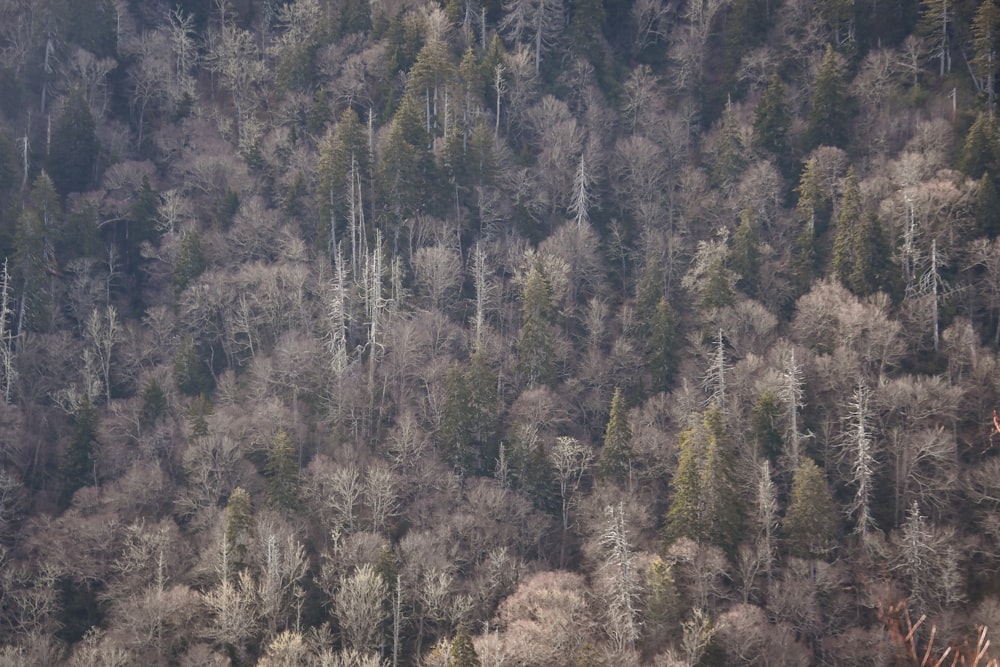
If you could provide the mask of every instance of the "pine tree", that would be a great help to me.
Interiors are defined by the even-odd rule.
[[[765,151],[774,155],[780,159],[785,157],[788,149],[787,140],[787,135],[791,125],[791,117],[789,109],[785,101],[785,91],[779,76],[776,71],[771,77],[769,83],[755,109],[753,123],[753,147],[760,151]]]
[[[530,269],[524,285],[522,300],[522,321],[518,345],[518,369],[528,385],[548,384],[555,379],[554,355],[550,340],[549,328],[552,305],[551,290],[541,268],[534,264]]]
[[[445,403],[442,412],[440,439],[444,458],[465,474],[483,474],[490,471],[497,455],[497,417],[496,373],[489,367],[485,352],[477,350],[473,355],[467,368],[454,363],[447,374]]]
[[[973,178],[979,179],[987,172],[993,174],[1000,173],[1000,129],[993,114],[981,112],[970,127],[965,138],[959,162],[962,170]]]
[[[732,102],[728,100],[722,116],[720,134],[713,163],[712,177],[715,184],[727,190],[733,186],[746,168],[747,161],[746,148],[741,137],[739,123]]]
[[[147,382],[141,393],[142,405],[140,412],[140,423],[145,428],[149,428],[155,425],[166,413],[168,408],[167,397],[159,381],[154,378]]]
[[[200,233],[195,229],[190,229],[183,233],[178,251],[172,276],[172,282],[175,295],[179,296],[189,284],[204,272],[207,267],[206,260],[202,249]]]
[[[354,247],[364,209],[364,195],[369,192],[371,179],[371,155],[365,129],[353,109],[348,108],[342,114],[336,127],[326,135],[320,149],[320,155],[316,170],[319,219],[316,229],[307,231],[306,236],[318,248],[325,250],[333,258],[336,254],[338,245],[347,233],[351,234],[349,246]]]
[[[834,51],[832,46],[828,45],[818,73],[808,115],[808,125],[806,133],[806,147],[811,149],[821,145],[843,147],[847,141],[847,133],[850,116],[850,102],[841,62],[841,56]]]
[[[682,607],[675,580],[670,565],[659,557],[655,557],[647,568],[645,586],[646,592],[643,619],[643,647],[655,655],[668,638],[677,633]]]
[[[986,97],[987,103],[992,107],[996,94],[996,80],[998,69],[1000,65],[1000,54],[997,49],[1000,45],[1000,10],[994,0],[984,0],[979,5],[972,23],[973,45],[973,59],[971,63],[971,68],[975,74],[975,81],[980,93]]]
[[[836,540],[838,519],[834,502],[823,471],[811,459],[805,458],[795,471],[793,477],[790,503],[784,521],[784,528],[790,553],[795,556],[803,558],[825,558]]]
[[[783,446],[783,439],[779,428],[782,409],[777,397],[770,391],[765,390],[760,395],[751,412],[751,427],[753,436],[758,452],[772,462],[776,461],[782,452]]]
[[[68,97],[64,109],[53,126],[49,152],[46,164],[47,170],[60,194],[64,196],[72,192],[86,191],[95,180],[95,162],[100,146],[96,133],[96,125],[88,104],[80,88],[74,88]]]
[[[632,463],[632,451],[631,447],[632,433],[628,420],[627,410],[622,392],[616,386],[611,402],[609,420],[606,427],[603,445],[599,460],[599,473],[602,478],[616,483],[620,483],[629,481]]]
[[[250,549],[254,542],[255,536],[255,529],[252,505],[249,493],[242,487],[236,487],[230,495],[226,510],[225,542],[229,554],[230,574],[234,575],[249,566]]]
[[[756,298],[759,287],[760,257],[760,240],[757,224],[749,208],[745,208],[740,215],[740,223],[733,237],[729,260],[730,268],[738,275],[737,286],[752,298]]]
[[[670,388],[677,366],[677,348],[681,342],[677,329],[676,314],[665,297],[661,297],[657,303],[648,326],[648,350],[646,358],[646,366],[651,376],[651,389],[656,392],[665,392]]]
[[[989,172],[984,172],[978,183],[976,191],[976,199],[974,205],[974,213],[976,224],[976,232],[978,236],[985,236],[989,238],[995,238],[1000,232],[1000,197],[992,176]]]
[[[62,458],[60,469],[63,486],[60,504],[64,507],[68,506],[75,492],[82,487],[97,483],[95,465],[95,447],[97,443],[98,414],[89,397],[85,394],[76,409],[74,415],[75,424],[73,437]]]
[[[14,243],[15,252],[11,269],[19,295],[19,311],[17,317],[17,331],[45,331],[52,325],[52,304],[51,281],[46,274],[46,268],[56,268],[55,246],[62,230],[62,209],[52,181],[43,170],[34,180],[28,203],[22,210],[17,220]]]
[[[877,214],[873,211],[866,211],[859,220],[856,232],[853,252],[854,262],[848,281],[850,290],[861,297],[874,293],[881,287],[882,275],[882,268],[888,255],[888,249],[884,243],[881,228]]]
[[[858,174],[852,166],[846,176],[837,224],[837,228],[833,246],[832,268],[835,274],[842,284],[849,287],[851,283],[851,276],[855,269],[858,259],[855,253],[859,244],[859,233],[858,226],[863,214]]]
[[[459,625],[450,648],[447,667],[481,667],[480,659],[475,649],[466,625],[463,623]]]
[[[295,448],[288,433],[282,429],[275,436],[267,455],[265,466],[266,489],[268,502],[272,507],[281,509],[292,510],[297,508],[299,504],[298,492],[299,484],[299,472]]]
[[[720,411],[715,407],[711,407],[704,413],[702,422],[680,433],[678,445],[678,464],[672,483],[673,495],[664,528],[666,541],[670,543],[680,537],[687,537],[698,543],[707,543],[719,546],[732,554],[739,541],[743,520],[732,464],[732,446],[724,428]]]
[[[389,126],[378,170],[378,184],[380,188],[383,208],[392,221],[398,224],[421,213],[434,213],[438,207],[438,185],[437,170],[431,150],[431,137],[425,128],[424,114],[420,112],[425,106],[412,95],[406,94]]]
[[[917,28],[918,32],[924,36],[929,46],[931,58],[939,62],[939,76],[943,77],[951,71],[951,28],[954,16],[954,0],[921,0],[921,18]]]

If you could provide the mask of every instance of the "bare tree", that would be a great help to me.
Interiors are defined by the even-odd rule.
[[[620,503],[618,507],[610,506],[606,507],[607,526],[600,538],[600,543],[604,550],[604,571],[608,605],[606,629],[617,652],[621,654],[627,651],[634,651],[640,634],[640,625],[637,602],[640,588],[639,573],[628,537],[623,508]]]
[[[565,564],[565,545],[570,525],[570,512],[576,492],[582,481],[583,477],[594,457],[592,449],[575,438],[564,436],[556,438],[556,444],[552,449],[549,455],[556,481],[559,486],[562,512],[562,522],[563,534],[560,555],[560,563]]]
[[[379,626],[386,619],[385,602],[388,596],[388,585],[370,564],[363,564],[351,576],[342,578],[340,588],[334,598],[334,604],[344,644],[348,648],[362,652],[372,651],[378,648]]]

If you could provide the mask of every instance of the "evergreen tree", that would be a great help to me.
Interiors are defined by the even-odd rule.
[[[255,526],[251,499],[249,493],[242,487],[236,487],[231,493],[226,509],[226,524],[224,537],[229,554],[229,561],[231,568],[229,574],[233,575],[249,566],[250,550],[255,540]]]
[[[540,266],[534,264],[530,269],[524,285],[522,300],[522,322],[518,344],[518,369],[528,385],[548,384],[555,379],[554,355],[550,339],[549,327],[552,307],[551,289]]]
[[[43,170],[35,179],[26,205],[18,218],[15,233],[15,253],[11,269],[16,283],[20,290],[20,311],[18,315],[18,330],[45,331],[53,324],[53,307],[52,278],[45,273],[59,269],[54,248],[63,230],[61,205],[51,179]]]
[[[142,405],[140,412],[140,423],[145,429],[153,426],[158,422],[160,418],[166,414],[168,408],[167,397],[160,383],[155,378],[146,383],[141,393]]]
[[[986,97],[987,103],[992,108],[996,95],[996,80],[1000,59],[999,49],[1000,45],[1000,10],[994,0],[983,0],[976,11],[972,24],[973,46],[973,58],[970,69],[974,72],[975,81],[981,94]]]
[[[850,102],[841,62],[841,56],[835,52],[832,46],[828,45],[818,73],[808,115],[808,126],[806,132],[806,148],[810,149],[821,145],[843,147],[847,141],[847,134],[850,117]]]
[[[97,444],[98,413],[89,396],[85,394],[76,409],[74,415],[75,424],[73,436],[62,458],[60,469],[63,487],[60,503],[64,508],[68,506],[75,492],[82,487],[96,483],[95,456],[95,448]]]
[[[977,235],[995,238],[1000,232],[1000,197],[991,174],[985,171],[977,184],[974,212]]]
[[[996,174],[1000,165],[1000,129],[995,118],[992,113],[981,112],[970,127],[966,135],[960,158],[960,165],[962,170],[973,178],[979,179],[986,173]]]
[[[713,183],[724,189],[732,188],[745,169],[747,163],[746,148],[741,137],[739,123],[732,102],[728,100],[722,116],[720,135],[716,149],[712,172]]]
[[[751,412],[751,427],[754,440],[757,446],[757,451],[771,462],[775,462],[782,452],[783,446],[783,438],[779,427],[782,408],[778,399],[771,391],[765,390],[760,395]]]
[[[952,24],[954,17],[954,0],[920,0],[920,20],[917,30],[926,40],[930,53],[930,58],[939,62],[939,76],[943,77],[951,71],[951,40]]]
[[[436,167],[431,150],[431,138],[426,129],[421,110],[424,104],[408,93],[403,99],[389,126],[385,145],[379,165],[378,183],[381,189],[382,205],[387,215],[398,224],[421,213],[434,213],[438,207]]]
[[[196,396],[210,393],[214,386],[214,378],[209,367],[203,358],[198,346],[191,336],[184,336],[174,359],[173,370],[178,389],[187,396]]]
[[[446,394],[440,431],[440,439],[444,458],[465,474],[484,474],[490,470],[497,455],[497,410],[496,375],[489,366],[484,352],[477,350],[472,356],[468,368],[464,369],[457,363],[450,367],[446,380]]]
[[[206,394],[202,393],[193,399],[189,408],[188,415],[188,421],[190,436],[192,439],[208,436],[209,430],[207,418],[213,413],[213,407]]]
[[[335,128],[327,134],[320,148],[320,154],[316,169],[319,221],[316,230],[306,230],[306,238],[314,242],[316,247],[326,250],[332,257],[336,252],[336,246],[347,233],[356,234],[355,229],[363,218],[364,196],[371,188],[371,157],[366,130],[353,109],[348,108],[341,115]]]
[[[632,433],[628,420],[627,410],[621,390],[616,387],[611,402],[609,418],[606,428],[603,445],[599,460],[599,473],[602,478],[616,483],[620,483],[629,481],[632,463],[632,451],[631,447]]]
[[[883,267],[889,251],[884,241],[877,214],[873,211],[866,211],[859,221],[855,236],[853,249],[854,263],[848,279],[850,289],[859,296],[864,296],[874,293],[882,286],[883,278]]]
[[[295,448],[288,433],[282,429],[276,435],[268,452],[265,467],[266,488],[268,503],[275,508],[290,510],[297,509],[298,503],[299,471]]]
[[[759,285],[760,257],[760,242],[757,224],[749,208],[745,208],[740,215],[740,223],[733,237],[729,261],[731,269],[738,275],[737,286],[753,299],[757,296]]]
[[[481,667],[480,659],[474,647],[471,637],[465,624],[463,622],[459,626],[450,648],[447,667]]]
[[[666,541],[670,543],[680,537],[687,537],[698,543],[709,543],[724,548],[731,556],[739,542],[743,522],[741,505],[738,496],[738,486],[732,467],[732,446],[723,424],[721,412],[714,406],[705,411],[701,422],[680,433],[678,445],[679,453],[678,464],[672,483],[673,495],[664,528]]]
[[[753,123],[753,147],[760,151],[765,151],[776,156],[780,159],[786,156],[788,150],[787,135],[791,125],[791,115],[785,100],[785,91],[779,76],[775,71],[771,78],[755,109]]]
[[[845,181],[833,247],[832,268],[837,277],[843,285],[850,287],[852,274],[855,270],[858,259],[855,253],[859,245],[859,224],[863,214],[858,174],[852,166],[848,171]]]
[[[49,152],[46,164],[47,170],[60,194],[64,196],[72,192],[86,191],[95,180],[95,165],[100,146],[96,134],[96,125],[88,104],[80,88],[74,88],[68,97],[64,109],[53,126]]]
[[[811,459],[805,458],[794,473],[791,494],[791,498],[784,522],[784,527],[790,553],[795,556],[803,558],[822,558],[828,555],[836,540],[838,525],[837,511],[823,471]]]
[[[200,233],[195,229],[190,229],[183,233],[178,251],[172,276],[172,280],[175,296],[179,296],[184,291],[188,285],[205,271],[207,264],[202,250]]]
[[[677,366],[677,348],[681,342],[677,329],[676,314],[665,297],[661,297],[657,303],[648,327],[648,350],[646,358],[646,366],[650,373],[652,381],[651,388],[656,392],[664,392],[670,388]]]
[[[675,580],[670,565],[659,557],[655,557],[648,567],[646,574],[646,592],[643,619],[643,645],[644,651],[654,654],[658,653],[667,640],[677,633],[682,607]]]

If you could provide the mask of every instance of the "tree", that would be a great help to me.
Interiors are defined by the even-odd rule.
[[[985,173],[995,174],[1000,172],[1000,133],[995,116],[991,113],[980,112],[968,130],[963,145],[960,158],[960,164],[963,171],[973,178],[981,178]]]
[[[972,24],[973,46],[973,56],[971,67],[976,85],[980,93],[986,97],[987,104],[992,107],[996,94],[996,80],[1000,59],[998,52],[1000,45],[1000,10],[994,0],[983,0],[977,9]]]
[[[71,91],[64,108],[53,128],[48,157],[46,164],[48,172],[57,190],[64,196],[69,193],[86,191],[95,179],[95,166],[100,147],[96,134],[96,125],[84,95],[78,87]]]
[[[623,507],[620,503],[617,507],[611,506],[606,507],[607,526],[600,538],[600,543],[604,551],[604,571],[607,606],[607,619],[606,630],[610,636],[614,648],[619,654],[635,650],[635,646],[640,636],[640,626],[638,604],[640,585],[639,574],[626,525]]]
[[[204,272],[207,267],[206,260],[202,249],[200,233],[195,229],[189,229],[183,233],[175,262],[172,278],[174,293],[178,296],[186,289],[188,285]]]
[[[953,0],[920,0],[920,20],[917,31],[924,35],[928,43],[932,60],[939,61],[939,76],[943,77],[951,71],[951,28],[954,13]]]
[[[500,30],[514,43],[520,42],[530,44],[536,77],[539,73],[543,57],[556,48],[565,28],[564,7],[562,0],[505,0],[504,5],[504,16],[500,23]]]
[[[250,549],[254,542],[256,535],[252,505],[249,493],[243,487],[235,487],[231,493],[226,508],[226,522],[224,539],[229,568],[225,574],[227,578],[246,568],[250,563]]]
[[[599,464],[599,474],[604,479],[619,484],[626,481],[631,488],[632,458],[632,432],[629,424],[624,398],[620,388],[616,387],[612,399],[610,407],[609,420],[606,427],[603,445],[600,455]]]
[[[565,565],[565,548],[570,526],[570,511],[575,499],[576,493],[593,458],[593,453],[590,447],[571,437],[562,436],[557,438],[556,443],[551,450],[549,455],[556,482],[559,487],[562,514],[562,541],[560,549],[560,567]]]
[[[466,369],[455,363],[449,370],[446,380],[446,397],[442,412],[440,435],[444,457],[459,469],[468,474],[481,474],[490,471],[497,452],[497,416],[496,373],[490,368],[485,351],[477,350],[472,356]]]
[[[518,368],[529,386],[551,383],[555,378],[554,352],[552,348],[549,329],[552,307],[551,289],[540,265],[536,263],[531,266],[524,284],[522,300],[522,320],[518,344]]]
[[[768,390],[764,390],[759,396],[751,412],[751,431],[757,447],[757,451],[770,461],[776,461],[783,449],[783,437],[779,428],[780,424],[781,407],[775,394]]]
[[[671,386],[677,367],[677,348],[680,344],[675,312],[665,297],[660,297],[657,302],[648,326],[649,335],[647,345],[646,366],[650,373],[652,380],[651,387],[653,391],[667,391]]]
[[[63,482],[61,505],[67,507],[75,492],[84,486],[97,485],[96,456],[95,448],[98,444],[97,440],[98,414],[88,394],[84,394],[74,413],[75,426],[73,436],[63,456],[59,472]]]
[[[451,643],[448,661],[446,667],[481,667],[481,661],[476,651],[467,627],[465,623],[460,623],[454,638]]]
[[[857,269],[858,258],[857,253],[860,243],[861,235],[858,228],[863,214],[858,174],[851,166],[845,180],[833,248],[832,267],[835,274],[843,285],[850,288],[852,284],[851,277]]]
[[[334,597],[334,606],[341,630],[342,641],[345,647],[364,653],[377,650],[381,623],[387,618],[385,603],[388,597],[388,585],[370,564],[366,563],[357,568],[350,576],[341,577],[340,587]]]
[[[678,439],[678,466],[671,483],[673,493],[664,528],[668,544],[682,537],[686,537],[699,544],[708,543],[733,551],[739,541],[742,523],[741,506],[737,493],[738,486],[733,474],[731,444],[726,433],[719,408],[713,406],[703,413],[701,421],[682,432]]]
[[[55,248],[62,235],[62,222],[63,212],[53,182],[43,170],[34,180],[28,200],[17,219],[12,272],[19,287],[19,304],[15,329],[18,335],[27,331],[44,331],[54,324],[53,315],[54,298],[51,277],[46,276],[46,269],[58,268]]]
[[[746,167],[747,162],[746,149],[740,131],[740,125],[730,99],[728,100],[722,116],[719,139],[716,145],[712,171],[712,179],[714,183],[725,191],[731,190],[735,183]]]
[[[828,555],[835,542],[837,530],[837,516],[831,493],[822,470],[810,458],[804,458],[794,474],[792,483],[791,498],[783,525],[791,555],[803,558],[822,558]]]
[[[821,145],[841,147],[846,144],[848,127],[851,113],[850,102],[844,77],[842,59],[828,44],[818,72],[813,93],[811,97],[806,134],[806,148],[814,148]]]
[[[863,384],[859,383],[849,405],[849,426],[844,435],[846,448],[851,464],[851,482],[855,487],[854,497],[849,507],[849,512],[855,516],[855,532],[860,536],[863,545],[867,546],[868,536],[876,527],[872,511],[872,504],[877,463],[873,430],[871,423],[872,417],[870,405],[871,391]]]
[[[733,237],[729,260],[729,267],[739,276],[736,285],[752,298],[756,298],[759,287],[760,257],[760,240],[757,225],[752,212],[749,208],[745,208],[740,215],[740,223]]]
[[[771,77],[768,85],[761,97],[754,112],[752,142],[754,148],[768,152],[780,159],[787,159],[787,135],[791,125],[791,115],[784,98],[785,92],[779,75],[775,72]]]
[[[297,508],[299,503],[298,492],[299,483],[298,468],[298,459],[295,448],[288,433],[282,428],[275,436],[268,452],[265,467],[266,486],[268,502],[272,507],[289,510]]]

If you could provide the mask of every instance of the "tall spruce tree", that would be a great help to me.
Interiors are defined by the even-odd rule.
[[[823,472],[812,459],[804,458],[793,476],[790,502],[783,525],[790,554],[802,558],[825,558],[836,541],[838,526],[838,516],[830,490]]]
[[[268,452],[265,466],[266,490],[268,503],[275,508],[289,510],[297,509],[299,502],[299,474],[296,450],[288,433],[283,428],[275,436]]]
[[[617,386],[614,391],[610,407],[609,420],[606,427],[604,439],[599,461],[599,473],[602,478],[619,484],[628,482],[631,469],[633,456],[631,444],[632,438],[632,432],[628,420],[627,410],[622,392]]]
[[[749,208],[744,208],[740,215],[740,223],[732,239],[729,260],[730,267],[739,277],[736,284],[743,291],[752,298],[756,298],[759,289],[760,255],[760,238],[757,224],[752,212]]]
[[[46,164],[47,170],[60,194],[64,196],[72,192],[81,192],[86,190],[95,182],[95,166],[100,147],[96,132],[96,125],[88,104],[80,88],[74,88],[69,94],[64,108],[53,126],[48,157]]]
[[[552,307],[551,289],[541,267],[536,264],[530,268],[523,290],[522,301],[522,321],[519,338],[517,368],[528,385],[548,384],[555,379],[554,354],[550,339],[549,327]]]
[[[832,268],[834,273],[843,285],[850,287],[852,274],[858,259],[855,254],[858,246],[859,226],[863,214],[858,174],[853,166],[849,169],[845,179],[833,247]]]
[[[753,132],[752,147],[759,151],[764,151],[781,159],[785,157],[788,149],[788,132],[791,126],[791,115],[785,99],[785,92],[779,75],[775,72],[771,77],[769,83],[755,109],[752,128]]]
[[[60,467],[60,475],[64,484],[60,500],[61,507],[67,507],[77,489],[97,483],[95,465],[95,448],[97,444],[98,413],[89,396],[85,394],[73,413],[75,423],[73,436],[63,456]]]
[[[849,122],[851,116],[849,95],[843,71],[842,58],[832,47],[828,45],[818,72],[808,114],[808,124],[806,132],[806,148],[810,149],[821,145],[842,147],[847,144]]]

